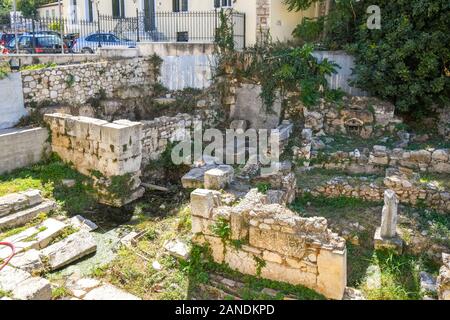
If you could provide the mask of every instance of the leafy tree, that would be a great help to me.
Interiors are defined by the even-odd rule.
[[[352,0],[334,0],[328,15],[317,19],[304,19],[294,31],[294,35],[302,42],[313,42],[318,47],[334,50],[345,49],[355,56],[355,80],[353,84],[380,98],[392,101],[401,112],[412,112],[419,115],[430,110],[430,106],[434,104],[448,105],[450,98],[450,24],[448,20],[450,13],[450,2],[446,0],[372,0],[368,2]],[[369,15],[366,11],[369,4],[379,6],[381,10],[381,30],[371,30],[367,28],[367,19]],[[290,10],[301,10],[320,0],[284,0]]]
[[[0,17],[4,16],[8,16],[10,12],[12,9],[12,0],[4,0],[0,1]]]
[[[381,8],[382,20],[382,30],[370,30],[363,25],[358,28],[355,42],[349,46],[349,50],[355,57],[355,67],[356,80],[354,84],[374,95],[392,101],[400,111],[413,112],[419,115],[429,110],[430,106],[434,104],[448,105],[450,101],[450,28],[449,18],[450,12],[450,2],[446,0],[371,0]]]

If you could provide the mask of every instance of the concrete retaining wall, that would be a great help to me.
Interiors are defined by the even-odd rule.
[[[23,97],[22,90],[22,84],[21,77],[19,73],[10,73],[6,78],[0,81],[0,129],[4,129],[13,127],[17,123],[19,119],[27,114],[27,111],[25,110]]]
[[[0,130],[0,174],[31,165],[41,161],[45,155],[49,152],[50,148],[48,141],[48,131],[44,128],[34,128],[30,129],[14,129]]]
[[[352,70],[354,67],[354,58],[342,51],[316,51],[312,54],[320,61],[326,58],[331,61],[333,61],[338,64],[341,68],[337,70],[337,73],[327,78],[330,87],[333,89],[340,89],[349,94],[355,96],[367,96],[367,93],[357,88],[351,87],[347,82],[352,79]]]
[[[19,60],[21,66],[26,66],[26,65],[54,63],[59,65],[91,62],[100,61],[100,55],[96,54],[39,54],[15,54],[13,55],[4,55],[0,56],[0,62],[8,62],[14,58]]]

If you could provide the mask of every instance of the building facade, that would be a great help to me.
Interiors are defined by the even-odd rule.
[[[152,22],[150,27],[163,34],[165,22],[157,21],[163,18],[165,13],[177,13],[174,18],[182,22],[182,30],[191,33],[199,32],[199,28],[205,27],[199,19],[183,17],[183,13],[210,12],[221,8],[232,9],[245,14],[245,35],[246,45],[255,44],[261,34],[270,32],[272,40],[286,41],[292,39],[292,32],[303,17],[316,17],[323,13],[323,4],[317,3],[307,10],[299,12],[289,12],[283,0],[62,0],[63,10],[63,17],[70,20],[72,24],[82,21],[94,22],[97,18],[98,14],[117,18],[126,17],[136,17],[138,11],[143,13],[147,20]],[[52,15],[53,11],[58,12],[57,3],[38,8],[42,16]]]

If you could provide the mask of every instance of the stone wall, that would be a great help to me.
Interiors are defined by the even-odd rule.
[[[99,62],[74,65],[61,66],[36,70],[32,70],[22,71],[23,92],[26,104],[34,103],[39,104],[51,101],[52,103],[84,104],[90,99],[103,94],[108,98],[113,97],[116,91],[126,88],[139,86],[142,92],[147,94],[151,84],[154,83],[155,75],[151,61],[145,58],[130,58],[128,59],[118,59]]]
[[[256,189],[250,191],[240,203],[234,207],[222,206],[220,192],[202,189],[197,189],[191,195],[192,230],[195,235],[194,242],[200,245],[205,245],[210,247],[213,259],[218,263],[225,263],[231,268],[244,274],[257,275],[263,278],[306,286],[332,299],[342,299],[346,284],[346,251],[345,240],[329,230],[326,219],[320,217],[302,218],[279,204],[265,204],[262,195],[258,193]],[[220,238],[214,230],[228,224],[231,231],[228,238]]]
[[[64,114],[48,114],[43,117],[49,125],[52,132],[52,150],[56,153],[65,161],[72,163],[79,172],[93,178],[95,186],[99,194],[99,202],[115,206],[121,206],[142,196],[143,190],[140,186],[140,170],[142,158],[142,124],[125,120],[119,120],[112,123],[98,119],[83,117],[76,117]]]
[[[27,128],[22,129],[12,129],[0,130],[0,174],[37,163],[45,158],[48,154],[50,150],[50,145],[48,142],[48,131],[44,128]]]
[[[448,254],[443,253],[442,255],[443,265],[440,269],[438,278],[437,279],[437,284],[438,296],[439,300],[450,300],[450,255]]]
[[[310,192],[313,196],[338,197],[343,196],[363,199],[369,201],[383,201],[385,189],[390,189],[394,191],[402,203],[416,205],[421,202],[432,208],[442,212],[450,212],[450,194],[448,190],[443,190],[433,185],[420,183],[399,174],[394,174],[382,179],[371,180],[366,178],[337,177],[316,186],[312,189],[305,189],[301,188],[297,191],[300,193]]]
[[[209,110],[201,110],[192,114],[178,114],[173,117],[162,117],[151,120],[145,120],[141,121],[143,126],[142,143],[142,169],[152,160],[157,160],[166,149],[170,141],[171,142],[176,142],[184,140],[187,132],[192,132],[195,121],[202,121],[203,127],[206,128],[212,125],[216,119],[216,111],[207,109]],[[206,103],[206,101],[201,101],[200,104]]]
[[[348,152],[342,151],[326,154],[320,152],[311,152],[309,162],[312,167],[330,169],[336,169],[345,171],[354,174],[365,173],[369,174],[376,173],[383,173],[387,167],[397,167],[410,169],[415,171],[439,173],[450,173],[450,149],[438,149],[406,150],[401,148],[389,149],[384,146],[374,146],[372,150],[367,149]],[[303,150],[297,147],[294,151],[295,156],[300,159],[305,157]]]
[[[401,121],[394,116],[395,106],[389,103],[381,101],[375,98],[363,97],[352,97],[350,98],[344,97],[343,106],[338,106],[333,103],[328,103],[322,100],[319,106],[309,108],[303,107],[303,112],[305,120],[305,128],[313,129],[313,133],[320,135],[327,134],[350,134],[367,138],[373,135],[380,135],[386,132],[393,132]]]

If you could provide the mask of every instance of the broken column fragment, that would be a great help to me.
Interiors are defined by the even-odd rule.
[[[403,241],[399,236],[397,230],[398,205],[399,201],[394,191],[389,189],[384,191],[384,206],[382,212],[382,216],[381,227],[377,228],[374,239],[375,248],[378,249],[383,249],[383,248],[396,250],[395,251],[401,255],[403,245]]]

